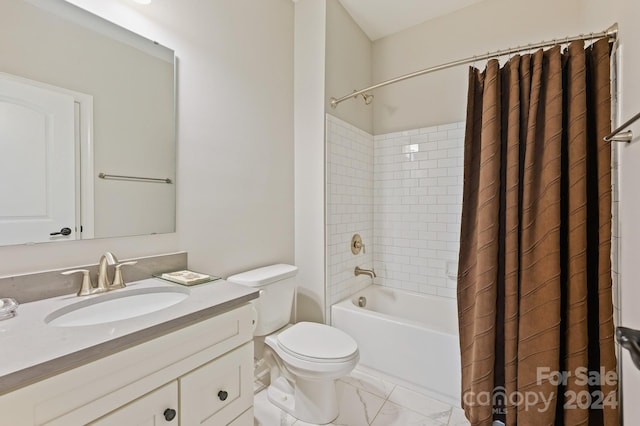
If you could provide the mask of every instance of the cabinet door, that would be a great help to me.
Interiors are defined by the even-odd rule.
[[[231,423],[227,426],[254,426],[254,419],[253,408],[250,408],[238,417]]]
[[[177,381],[176,380],[136,400],[125,406],[110,413],[94,422],[89,424],[93,426],[149,426],[178,424],[178,389]]]
[[[253,403],[253,343],[249,342],[180,378],[180,396],[181,410],[180,417],[182,425],[202,425],[215,426],[228,425],[241,413],[251,407]]]

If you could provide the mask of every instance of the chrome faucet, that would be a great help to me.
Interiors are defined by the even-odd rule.
[[[118,261],[115,255],[110,252],[105,252],[101,257],[99,262],[97,287],[95,293],[101,293],[110,290],[111,283],[109,282],[108,271],[108,265],[115,265]]]
[[[355,275],[356,276],[363,275],[367,275],[371,277],[372,279],[376,277],[376,276],[375,272],[373,268],[369,270],[370,269],[365,269],[361,268],[358,266],[356,266],[354,271]]]

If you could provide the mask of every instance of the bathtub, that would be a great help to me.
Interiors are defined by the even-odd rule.
[[[397,383],[405,384],[441,400],[459,406],[460,402],[461,373],[457,319],[457,304],[455,299],[449,299],[383,287],[378,285],[372,285],[331,307],[332,325],[351,335],[358,343],[360,354],[360,366],[382,373]],[[366,306],[358,307],[358,300],[362,297],[366,298]]]

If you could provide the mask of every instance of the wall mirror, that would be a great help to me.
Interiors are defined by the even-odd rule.
[[[0,0],[0,245],[8,245],[175,232],[175,57],[173,51],[62,0]]]

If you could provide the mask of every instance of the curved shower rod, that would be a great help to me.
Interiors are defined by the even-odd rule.
[[[422,75],[466,64],[490,59],[530,50],[553,46],[559,43],[567,43],[580,40],[592,40],[597,38],[608,37],[614,40],[617,38],[618,30],[618,24],[616,23],[604,31],[596,33],[584,34],[531,44],[487,53],[482,55],[478,55],[451,62],[414,72],[381,82],[366,88],[360,90],[356,90],[352,93],[338,98],[334,97],[330,98],[331,107],[335,109],[337,105],[346,100],[352,98],[362,95],[368,105],[373,95],[365,93],[372,90]]]

